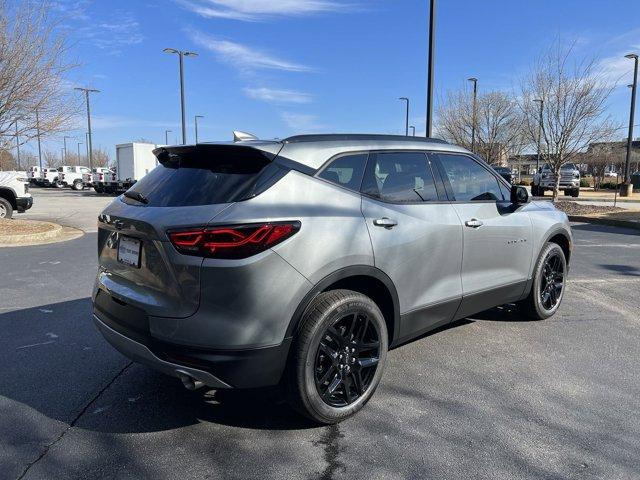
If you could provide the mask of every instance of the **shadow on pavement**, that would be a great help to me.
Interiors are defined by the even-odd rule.
[[[627,228],[618,227],[603,225],[584,223],[578,224],[572,224],[572,230],[597,232],[611,234],[611,233],[618,234],[622,234],[636,236],[640,236],[640,230],[636,230]]]

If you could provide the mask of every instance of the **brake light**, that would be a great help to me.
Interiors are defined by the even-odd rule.
[[[301,225],[299,221],[290,222],[275,222],[259,224],[222,226],[167,232],[172,244],[182,254],[214,258],[235,259],[246,258],[264,251],[274,246],[297,233]]]

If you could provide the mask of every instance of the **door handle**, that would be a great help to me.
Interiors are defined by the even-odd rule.
[[[482,226],[483,224],[483,222],[479,220],[475,219],[470,219],[465,222],[465,225],[468,227],[474,228],[478,228]]]
[[[377,219],[373,220],[373,225],[387,228],[391,228],[397,225],[397,221],[385,217]]]

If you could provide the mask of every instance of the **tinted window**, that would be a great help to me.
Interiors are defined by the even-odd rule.
[[[400,152],[396,153],[382,153],[372,154],[368,163],[362,191],[367,194],[385,201],[404,203],[408,203],[437,200],[437,193],[430,167],[425,154],[418,152]]]
[[[504,200],[498,184],[498,180],[488,171],[470,157],[462,155],[457,155],[439,154],[439,158],[444,169],[446,178],[449,182],[456,201],[473,201]]]
[[[318,175],[319,177],[336,184],[355,191],[359,191],[362,178],[367,159],[367,154],[357,154],[353,155],[346,155],[338,158],[333,161]]]
[[[194,149],[183,148],[177,153],[170,152],[172,161],[157,166],[132,186],[130,191],[139,192],[147,198],[149,206],[163,207],[192,206],[234,202],[245,199],[257,194],[282,176],[284,169],[276,164],[271,163],[263,156],[249,149],[230,149],[224,153],[209,151],[200,152]],[[125,203],[140,204],[134,200],[124,197]]]

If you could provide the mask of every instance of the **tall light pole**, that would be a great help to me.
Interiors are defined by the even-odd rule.
[[[633,134],[633,127],[635,110],[636,96],[638,77],[638,54],[628,54],[624,57],[626,58],[634,60],[634,78],[633,76],[630,112],[629,126],[627,142],[627,147],[625,165],[625,177],[623,186],[621,186],[621,196],[632,196],[633,188],[631,181],[630,163]]]
[[[77,151],[78,165],[81,165],[80,146],[84,143],[81,142],[78,142],[77,145]]]
[[[415,126],[411,125],[409,127],[412,131],[412,136],[415,137]]]
[[[538,135],[537,142],[537,146],[536,169],[536,174],[540,166],[541,154],[541,139],[543,127],[543,111],[544,99],[534,99],[533,102],[539,103],[540,108],[539,109]]]
[[[172,130],[165,130],[165,145],[169,145],[168,136],[169,133],[172,133]]]
[[[89,167],[91,168],[93,167],[92,156],[92,136],[91,123],[90,106],[89,93],[99,93],[100,91],[96,89],[92,89],[86,88],[76,87],[75,90],[82,91],[85,95],[87,111],[88,133],[88,139],[87,143],[88,149]]]
[[[469,77],[468,81],[473,83],[473,90],[472,113],[472,132],[471,151],[475,153],[475,139],[476,129],[477,95],[477,78],[473,77]]]
[[[39,115],[37,107],[35,110],[36,122],[36,132],[38,148],[38,154],[40,171],[42,171],[43,166],[42,163],[41,139],[40,136],[39,119]]]
[[[182,144],[186,144],[186,128],[185,105],[184,82],[184,64],[183,57],[194,57],[199,55],[195,52],[183,51],[179,50],[170,48],[165,48],[163,51],[166,53],[175,54],[179,55],[180,84],[181,102],[181,111],[182,133]]]
[[[201,115],[197,115],[194,117],[195,127],[195,142],[197,145],[198,141],[198,120],[199,118],[203,118],[205,117]]]
[[[15,137],[16,141],[17,159],[17,169],[19,172],[20,168],[20,147],[18,129],[18,122],[16,119],[15,124]]]
[[[427,101],[426,124],[426,137],[431,137],[432,135],[433,98],[434,78],[434,63],[435,41],[435,23],[436,9],[435,0],[429,0],[430,7],[429,10],[429,26],[428,49],[428,60],[427,83]]]
[[[67,147],[66,140],[69,138],[73,138],[69,136],[63,136],[64,154],[62,161],[64,165],[65,163],[66,165],[67,155]]]
[[[408,136],[409,124],[409,99],[406,97],[399,97],[399,100],[405,101],[406,103],[405,118],[405,136]]]
[[[88,132],[85,132],[85,143],[87,159],[89,164],[88,166],[91,168],[91,164],[88,159],[89,159],[89,145],[88,136]]]

